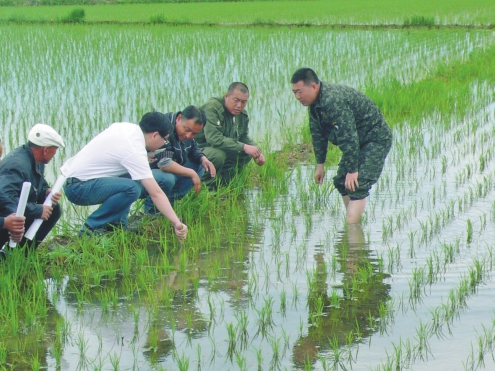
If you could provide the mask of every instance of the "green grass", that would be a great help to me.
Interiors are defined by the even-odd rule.
[[[80,8],[76,8],[72,10],[71,10],[67,16],[62,18],[60,22],[69,23],[78,23],[83,22],[85,17],[85,13],[84,9]]]
[[[406,120],[410,124],[416,123],[428,112],[438,112],[445,116],[455,111],[462,116],[467,110],[472,109],[473,81],[484,81],[493,83],[495,79],[495,65],[491,62],[495,55],[495,48],[492,47],[485,51],[473,51],[466,62],[450,64],[440,64],[430,76],[417,82],[409,83],[402,83],[395,79],[385,80],[380,85],[368,86],[365,93],[372,98],[390,122],[402,122]]]
[[[404,22],[404,26],[428,26],[430,27],[435,25],[435,18],[433,17],[428,17],[417,15],[415,15],[410,18],[407,18]]]
[[[29,6],[52,5],[85,5],[108,4],[121,4],[142,3],[146,3],[150,4],[155,3],[190,3],[213,2],[240,2],[253,1],[251,0],[3,0],[2,5],[9,6]],[[286,0],[259,0],[262,1],[288,1]]]
[[[37,349],[31,355],[28,350],[38,341],[41,344],[46,342],[53,345],[50,351],[58,359],[63,348],[64,334],[72,332],[64,324],[61,313],[56,322],[49,320],[52,309],[45,294],[43,279],[51,276],[55,281],[70,280],[64,296],[71,297],[83,315],[88,308],[101,308],[103,314],[112,316],[117,309],[130,303],[138,306],[134,319],[137,324],[140,316],[150,318],[147,344],[151,351],[150,363],[156,362],[160,357],[160,318],[171,319],[170,329],[171,339],[165,344],[174,343],[172,357],[176,367],[165,368],[185,369],[194,362],[191,349],[183,348],[179,339],[175,344],[174,336],[180,337],[181,331],[175,331],[176,321],[182,323],[182,332],[194,335],[194,327],[208,327],[208,336],[219,339],[223,328],[228,332],[225,340],[238,339],[232,350],[241,369],[246,363],[244,357],[253,355],[260,343],[253,344],[247,351],[242,349],[241,335],[250,330],[259,331],[258,340],[266,335],[266,341],[260,345],[272,352],[257,353],[259,364],[273,353],[274,366],[289,360],[282,355],[295,339],[285,340],[284,346],[279,331],[278,309],[287,303],[288,311],[299,311],[305,324],[307,308],[301,299],[303,310],[297,305],[298,294],[302,299],[306,294],[305,285],[290,279],[297,274],[294,264],[311,264],[311,245],[308,233],[313,229],[314,216],[319,217],[319,212],[331,213],[327,205],[329,194],[311,187],[308,192],[298,191],[304,188],[306,178],[295,181],[297,197],[291,197],[292,204],[280,204],[280,199],[291,194],[288,189],[289,177],[297,175],[298,170],[294,165],[302,161],[313,161],[307,146],[310,140],[307,125],[301,128],[288,121],[280,138],[280,150],[272,150],[268,140],[261,140],[268,164],[262,168],[252,164],[230,187],[215,194],[202,190],[199,195],[190,195],[176,204],[179,215],[191,229],[187,240],[180,246],[173,234],[167,221],[156,221],[145,227],[145,236],[134,236],[119,232],[98,239],[70,239],[58,246],[57,241],[52,241],[55,251],[49,251],[44,245],[37,254],[32,254],[27,259],[17,250],[5,265],[0,265],[0,371],[4,364],[39,366],[38,356],[47,353],[45,348]],[[485,96],[472,99],[477,85],[494,85],[495,67],[495,46],[480,47],[464,58],[438,64],[438,60],[428,65],[428,72],[416,74],[412,78],[382,78],[376,74],[373,82],[366,85],[366,92],[380,106],[391,126],[410,124],[411,130],[420,127],[421,120],[436,112],[439,117],[455,117],[463,120],[463,113],[476,111],[493,97]],[[172,27],[154,26],[152,27],[129,26],[125,28],[119,26],[86,27],[81,25],[10,25],[2,28],[4,38],[10,38],[4,49],[11,60],[20,54],[17,50],[28,50],[21,59],[27,65],[41,55],[53,50],[41,63],[32,63],[38,68],[18,70],[6,67],[6,72],[19,79],[19,89],[34,90],[26,81],[32,79],[29,71],[36,71],[52,82],[56,97],[61,97],[66,83],[73,85],[74,81],[64,77],[57,81],[58,66],[81,66],[90,72],[75,69],[71,77],[89,82],[75,91],[84,91],[88,87],[98,85],[86,77],[110,63],[110,56],[119,54],[112,52],[104,56],[104,64],[92,69],[90,61],[97,58],[101,40],[108,46],[114,38],[90,37],[93,30],[109,36],[107,31],[115,29],[124,40],[134,39],[140,41],[156,37]],[[327,273],[332,269],[328,261],[345,267],[353,253],[349,246],[337,246],[337,257],[318,262],[319,265],[308,270],[308,306],[311,326],[307,331],[301,323],[301,344],[309,346],[300,350],[304,351],[316,343],[323,344],[319,353],[301,352],[300,364],[311,370],[313,362],[329,350],[333,352],[333,357],[327,361],[347,365],[349,354],[343,344],[354,344],[378,330],[377,320],[387,315],[378,308],[361,312],[357,308],[361,303],[368,303],[368,295],[374,291],[367,288],[370,281],[381,277],[371,275],[372,266],[366,261],[357,267],[357,274],[347,274],[342,290],[351,298],[345,303],[337,293],[331,298],[332,309],[325,313],[324,292],[327,292]],[[163,102],[178,104],[184,97],[162,96],[164,83],[150,96],[140,94],[140,101],[126,100],[123,96],[118,106],[99,115],[82,105],[86,103],[93,109],[98,102],[78,95],[74,110],[62,110],[69,116],[68,123],[77,122],[74,116],[82,117],[83,124],[66,127],[61,126],[65,133],[72,135],[72,145],[80,143],[73,138],[82,137],[82,142],[93,135],[87,122],[105,125],[101,117],[117,116],[116,113],[128,107],[138,107],[129,116],[138,116],[149,102]],[[493,266],[493,258],[474,260],[463,283],[431,314],[441,331],[442,323],[449,325],[462,312],[458,304],[472,296],[486,277],[485,270]],[[138,54],[135,49],[128,48],[128,43],[118,44],[113,50],[126,50],[128,54],[137,54],[123,66],[117,64],[116,71],[125,70],[131,77],[127,85],[121,85],[134,92],[148,90],[141,86],[129,87],[137,75],[145,80],[151,78],[138,68],[152,58],[160,61],[162,54],[153,54],[154,48]],[[443,271],[435,267],[435,255],[432,254],[428,264],[413,272],[411,290],[414,304],[420,300],[425,291],[416,291],[441,279]],[[286,82],[293,66],[284,64],[274,69],[274,74],[264,77],[270,84],[283,87],[286,94],[275,94],[280,97],[274,102],[279,107],[291,100],[290,85]],[[450,39],[443,39],[444,31],[429,32],[428,30],[380,32],[380,36],[408,35],[407,42],[412,43],[415,35],[424,38],[423,45],[432,44],[432,39],[449,49]],[[193,312],[199,280],[212,299],[210,323]],[[422,357],[429,348],[431,331],[420,318],[415,338],[410,338],[413,349],[423,349],[412,354]],[[363,53],[367,61],[377,56],[385,59],[399,55],[403,58],[401,61],[412,59],[402,53],[382,50],[374,55],[373,50],[381,48],[368,39],[345,39],[339,46],[348,45],[348,40],[357,40],[368,47]],[[292,206],[292,216],[298,218],[297,228],[305,229],[289,247],[298,250],[284,250],[283,237],[296,221],[279,218]],[[253,38],[256,46],[249,50],[261,49],[275,60],[278,55],[264,43],[274,37],[274,33],[264,35],[262,29]],[[214,321],[224,316],[231,306],[257,314],[257,321],[230,316],[228,321]],[[82,360],[86,355],[89,340],[75,328],[69,342],[79,345]],[[343,78],[352,74],[332,60],[325,62],[331,65],[320,77],[327,79],[334,68]],[[265,227],[271,226],[272,248],[277,253],[269,255],[265,246],[261,247]],[[266,90],[262,85],[254,85],[252,105],[269,100],[261,93]],[[191,45],[182,40],[181,47],[196,46],[198,33],[194,33],[194,27],[177,27],[184,34],[191,33]],[[5,110],[5,123],[19,121],[26,125],[31,118],[11,117],[17,110]],[[277,285],[268,293],[270,268],[277,267]],[[87,58],[69,59],[68,63],[61,56],[77,54],[77,50],[88,50]],[[258,77],[264,72],[263,62],[244,73]],[[473,44],[481,44],[474,34],[482,31],[452,32],[462,34],[461,38],[473,37]],[[230,293],[228,301],[215,301],[215,294],[223,289]],[[328,339],[328,331],[322,331],[322,323],[342,331],[330,332],[338,335]],[[66,37],[70,34],[66,44],[54,42],[49,33]],[[391,233],[401,232],[396,214],[391,221]],[[410,352],[398,342],[398,352],[391,362]],[[250,28],[221,31],[233,33],[240,32],[245,42]],[[254,259],[258,253],[280,260],[273,262]],[[109,362],[118,368],[120,360],[115,353],[109,354]],[[30,32],[39,29],[43,38],[52,42],[46,45]],[[474,230],[471,228],[473,242],[477,241],[477,226],[480,224],[472,217]],[[338,160],[339,151],[334,148],[329,154],[332,164]],[[197,92],[194,102],[211,93],[210,90]],[[227,342],[219,340],[219,360],[227,349],[222,344]],[[244,265],[253,270],[239,279],[235,274],[243,273]],[[433,222],[424,222],[428,233],[433,230]],[[246,285],[250,291],[249,297],[241,298]],[[162,39],[150,44],[166,48]],[[441,202],[442,196],[432,192],[432,199]],[[53,63],[54,71],[45,72],[43,68]],[[134,27],[147,38],[136,38]],[[164,71],[151,63],[149,70]],[[284,260],[298,255],[297,263]],[[417,146],[417,154],[430,147]],[[212,39],[223,39],[220,33],[214,33]],[[60,229],[71,232],[71,226],[61,226]],[[412,141],[403,143],[408,148],[416,143]],[[155,18],[157,24],[169,15]],[[455,164],[449,163],[449,171],[455,171]],[[299,293],[290,294],[290,284]],[[32,340],[18,334],[33,334]],[[269,221],[263,213],[274,213]],[[18,142],[17,131],[12,138],[12,142]],[[293,40],[297,35],[291,33],[286,38]],[[242,57],[235,62],[243,68]],[[416,155],[412,152],[407,155],[409,161]],[[170,285],[170,277],[179,277]],[[370,31],[351,32],[365,35]],[[381,309],[389,305],[382,300]],[[364,322],[355,320],[356,313]],[[363,58],[357,63],[361,70]],[[16,42],[26,49],[16,48]],[[42,103],[47,105],[44,93]],[[381,197],[387,201],[394,197]],[[64,15],[72,10],[65,8]],[[318,31],[308,36],[314,38]],[[413,66],[420,70],[420,63]],[[193,296],[189,303],[186,296]],[[420,254],[421,244],[416,246]],[[289,299],[281,291],[289,293]],[[148,34],[149,29],[157,33]],[[188,55],[190,61],[195,55]],[[266,119],[272,125],[274,120]],[[196,58],[203,61],[209,58]]]
[[[320,0],[316,1],[257,1],[239,2],[144,4],[96,5],[85,6],[86,22],[149,22],[151,17],[163,14],[169,22],[178,23],[213,24],[296,24],[307,25],[334,24],[376,25],[381,24],[401,26],[405,24],[413,25],[419,22],[422,26],[426,20],[429,26],[432,21],[436,24],[491,25],[495,24],[495,2],[488,0],[475,0],[467,2],[463,0],[445,0],[433,2],[426,0],[407,1],[379,0],[358,0],[350,2],[342,2]],[[0,10],[0,20],[55,21],[64,17],[71,8],[66,6],[46,6],[22,7],[2,6]],[[79,1],[72,4],[84,5],[86,1]]]

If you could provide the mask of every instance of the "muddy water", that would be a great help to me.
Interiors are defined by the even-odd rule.
[[[77,297],[78,281],[47,282],[47,296],[52,303],[46,337],[35,343],[29,335],[19,336],[26,349],[9,349],[10,340],[4,339],[7,348],[28,359],[35,356],[48,370],[98,369],[175,370],[182,369],[218,370],[329,369],[335,364],[356,370],[375,369],[390,360],[401,341],[414,349],[424,348],[407,362],[412,370],[463,369],[460,364],[470,365],[470,349],[478,350],[477,336],[493,324],[493,286],[490,265],[483,283],[475,288],[451,323],[439,325],[424,347],[419,329],[434,322],[432,313],[446,305],[450,290],[456,288],[475,260],[490,255],[495,231],[493,179],[495,163],[493,156],[494,99],[491,86],[473,85],[473,111],[465,117],[430,115],[420,125],[404,123],[394,130],[395,143],[382,177],[370,197],[362,228],[345,230],[342,200],[329,186],[316,187],[311,183],[313,165],[298,165],[289,179],[288,191],[267,205],[258,191],[251,192],[247,203],[249,243],[204,254],[184,272],[175,272],[157,279],[155,293],[171,292],[171,306],[151,306],[147,297],[123,295],[124,279],[101,283],[82,306]],[[401,33],[335,32],[255,34],[249,29],[246,36],[255,45],[259,36],[277,66],[253,84],[253,135],[261,139],[270,122],[279,122],[274,107],[279,100],[267,99],[271,87],[260,82],[315,60],[302,57],[295,62],[285,60],[278,50],[278,37],[294,48],[317,36],[322,44],[339,46],[356,56],[356,63],[320,65],[321,75],[339,74],[339,81],[359,86],[377,70],[376,81],[391,73],[409,82],[425,75],[418,60],[427,56],[431,64],[457,53],[465,53],[490,41],[485,35],[448,34],[422,43]],[[141,78],[132,79],[133,70],[111,60],[107,71],[118,70],[103,92],[97,90],[107,80],[96,72],[97,81],[75,78],[65,98],[60,98],[68,76],[92,76],[102,61],[79,65],[75,60],[96,61],[96,53],[76,58],[64,68],[52,65],[45,72],[50,76],[62,75],[38,86],[47,103],[32,98],[29,69],[15,75],[18,79],[1,87],[7,105],[2,122],[32,121],[36,117],[61,117],[65,134],[80,132],[83,139],[125,106],[120,117],[130,119],[143,109],[124,88],[137,91],[136,80],[144,92],[156,81],[140,69]],[[387,62],[376,38],[406,46],[414,44],[407,59],[401,51]],[[288,89],[276,88],[287,117],[302,119],[302,109],[293,102]],[[122,38],[103,27],[96,36],[91,29],[82,44],[94,49],[100,39],[112,38],[117,49]],[[60,358],[55,357],[54,335],[57,322],[63,322],[67,333]],[[187,84],[198,83],[197,65],[190,59],[186,60]],[[166,97],[178,106],[198,101],[200,96],[171,95]],[[421,268],[427,269],[430,261],[434,269],[429,281],[416,283],[413,278]],[[142,101],[162,102],[157,90],[166,85],[166,80],[151,89],[151,97],[141,96]],[[217,261],[226,262],[213,280],[203,272]],[[115,305],[105,310],[100,296],[105,292],[114,294]],[[367,65],[370,54],[373,68],[364,75],[347,66]],[[57,38],[54,31],[45,30],[52,43],[70,44],[71,39]],[[84,86],[91,86],[91,94],[104,96],[103,102],[86,99]],[[65,116],[68,110],[72,116],[85,115],[74,127]],[[20,30],[36,40],[37,27]],[[158,36],[131,29],[144,40]],[[123,81],[118,100],[113,94],[113,86]],[[22,94],[11,94],[20,83],[26,84]],[[486,370],[495,366],[489,354],[485,359]],[[376,51],[358,48],[358,44],[376,45]],[[63,154],[68,157],[81,143],[77,142]],[[329,183],[336,167],[329,167],[326,179]],[[347,53],[338,49],[336,55],[341,57]],[[327,49],[323,45],[319,53],[324,56]],[[30,100],[33,109],[23,109]],[[1,135],[14,131],[8,126]],[[201,91],[201,99],[212,92]],[[226,62],[234,72],[240,69]],[[22,139],[19,132],[12,142]],[[270,64],[265,61],[253,68]],[[142,42],[129,45],[138,48]]]
[[[491,253],[494,230],[492,177],[495,161],[487,159],[483,168],[479,166],[480,156],[486,157],[493,145],[493,132],[495,104],[490,103],[490,91],[485,90],[487,104],[464,118],[429,116],[422,124],[412,127],[405,125],[394,130],[395,142],[382,178],[371,195],[362,228],[345,228],[341,198],[329,186],[315,187],[311,182],[313,165],[301,165],[291,174],[289,191],[265,206],[257,190],[249,194],[250,242],[242,246],[205,253],[184,272],[174,272],[158,279],[155,288],[157,295],[167,287],[172,293],[170,307],[146,305],[146,298],[119,296],[114,307],[105,311],[98,301],[98,291],[119,290],[119,283],[102,283],[85,305],[80,306],[74,289],[78,283],[47,281],[47,295],[53,302],[54,318],[64,318],[69,333],[58,363],[47,345],[46,362],[48,369],[180,369],[179,364],[189,364],[189,369],[213,370],[226,369],[332,369],[331,364],[359,370],[378,369],[394,357],[394,350],[402,344],[404,359],[408,348],[414,355],[405,363],[412,370],[448,369],[457,370],[471,363],[471,348],[477,353],[479,336],[492,325],[495,286],[491,280],[493,265],[487,264],[485,280],[474,289],[449,323],[436,322],[433,314],[448,304],[449,292],[459,286],[475,259],[481,260]],[[228,262],[213,281],[201,275],[201,267],[211,266],[215,261]],[[415,285],[413,278],[418,269],[428,270],[429,259],[437,267],[429,281]],[[487,369],[495,366],[489,352],[484,360]],[[428,335],[421,335],[421,327],[433,329],[435,322],[438,327]],[[466,228],[468,218],[473,225],[470,239]],[[328,183],[336,167],[329,167],[326,178]],[[473,168],[468,176],[465,169],[469,164]],[[452,247],[449,257],[445,246]],[[488,187],[480,190],[478,183]]]

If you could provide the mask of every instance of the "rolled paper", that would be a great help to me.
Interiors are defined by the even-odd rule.
[[[65,183],[66,177],[62,175],[59,175],[55,183],[47,197],[42,205],[52,206],[52,195],[60,191],[64,183]],[[35,219],[31,225],[24,235],[27,239],[32,240],[36,234],[42,223],[44,219]]]
[[[31,182],[24,182],[22,187],[18,205],[17,207],[16,216],[24,216],[24,214],[29,194],[31,186]],[[9,247],[13,248],[16,247],[17,243],[10,240],[9,243]]]

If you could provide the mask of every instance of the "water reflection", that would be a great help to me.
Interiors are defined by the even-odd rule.
[[[60,356],[63,344],[63,337],[61,333],[63,327],[64,319],[53,306],[48,306],[46,316],[38,321],[34,327],[22,332],[22,336],[9,337],[3,336],[1,340],[1,350],[6,353],[5,364],[9,369],[20,371],[38,369],[47,369],[51,363],[49,359],[52,356],[56,362],[55,369],[60,370],[61,368],[59,354]]]
[[[66,277],[60,282],[47,279],[47,295],[70,326],[70,340],[63,349],[62,361],[70,369],[78,368],[82,370],[119,365],[119,369],[147,369],[155,365],[168,365],[176,367],[183,357],[188,362],[199,349],[206,355],[199,360],[203,362],[210,350],[213,364],[219,354],[209,348],[212,337],[227,338],[223,332],[226,328],[220,321],[229,316],[226,305],[241,311],[249,301],[248,287],[250,256],[254,246],[258,244],[264,230],[260,229],[246,237],[245,229],[249,227],[246,220],[244,226],[239,228],[240,238],[234,242],[226,235],[219,247],[192,257],[181,249],[167,256],[168,272],[156,274],[161,269],[153,270],[156,275],[142,286],[137,277],[123,277],[119,275],[109,280],[102,279],[100,283],[93,285]],[[164,259],[158,248],[150,247],[150,260],[153,267],[163,265]],[[189,348],[185,355],[181,352]],[[198,344],[192,351],[193,344]]]
[[[389,299],[390,284],[383,282],[390,275],[383,273],[366,240],[360,225],[348,225],[345,231],[337,243],[336,248],[339,266],[338,271],[343,274],[342,284],[336,287],[329,287],[328,280],[331,268],[327,266],[323,251],[316,252],[314,258],[316,264],[308,295],[308,333],[297,340],[293,349],[293,362],[300,367],[305,367],[308,363],[314,363],[321,357],[335,363],[352,363],[352,355],[349,350],[344,358],[340,349],[345,345],[349,346],[370,336],[380,328],[376,324],[384,313],[379,311]]]

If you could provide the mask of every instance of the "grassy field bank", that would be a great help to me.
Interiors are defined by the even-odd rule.
[[[434,2],[425,0],[408,1],[378,0],[369,1],[361,0],[346,2],[320,0],[318,1],[272,1],[197,3],[139,4],[109,5],[59,6],[38,6],[22,7],[6,6],[0,7],[0,21],[56,21],[62,19],[75,8],[84,8],[86,22],[148,22],[152,19],[163,22],[209,24],[293,24],[328,25],[340,24],[355,25],[401,25],[410,23],[413,17],[421,17],[429,23],[440,25],[495,25],[495,2],[488,0],[475,0],[467,2],[462,0],[443,0]]]

